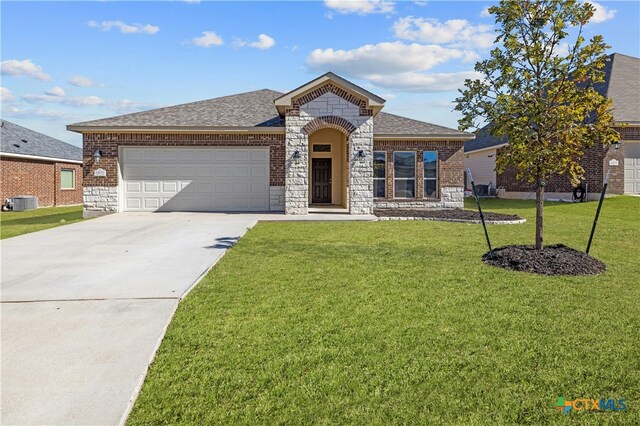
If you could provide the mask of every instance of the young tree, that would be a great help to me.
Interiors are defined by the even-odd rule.
[[[612,127],[611,103],[594,89],[594,84],[604,81],[605,52],[608,47],[600,35],[593,36],[587,44],[582,32],[595,10],[591,4],[572,0],[504,0],[489,9],[497,24],[496,48],[491,51],[490,58],[476,63],[475,68],[482,79],[466,80],[455,109],[464,115],[459,124],[462,130],[478,127],[478,122],[484,121],[490,123],[490,132],[494,137],[507,138],[508,144],[496,160],[497,171],[501,173],[509,166],[515,167],[517,178],[536,184],[536,249],[543,249],[543,211],[545,182],[554,174],[568,174],[575,184],[585,172],[578,162],[586,149],[595,143],[610,144],[618,140],[619,135]]]

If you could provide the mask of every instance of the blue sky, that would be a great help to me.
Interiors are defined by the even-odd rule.
[[[493,37],[493,19],[483,11],[493,2],[485,1],[462,2],[361,0],[329,0],[300,2],[216,2],[212,1],[120,2],[1,2],[2,117],[17,123],[77,145],[81,144],[80,136],[65,130],[66,124],[264,88],[287,92],[327,71],[333,71],[387,99],[385,111],[455,128],[457,116],[451,103],[464,79],[471,75],[475,61],[487,56]],[[585,35],[603,34],[612,51],[640,57],[640,1],[612,2],[600,1],[595,21],[587,26]]]

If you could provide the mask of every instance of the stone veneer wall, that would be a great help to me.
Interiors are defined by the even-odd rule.
[[[290,214],[307,214],[309,201],[308,189],[309,185],[309,147],[307,130],[311,132],[326,127],[337,129],[348,135],[349,185],[349,208],[351,214],[371,214],[373,210],[373,170],[372,166],[373,138],[373,119],[369,110],[353,103],[353,99],[347,99],[327,85],[301,97],[293,102],[293,107],[286,111],[285,162],[285,213]],[[360,149],[365,153],[364,159],[358,156]],[[299,158],[294,158],[295,151],[299,152]],[[300,105],[300,99],[306,103]]]
[[[270,211],[277,211],[281,212],[285,210],[285,186],[270,186]]]
[[[119,187],[115,186],[86,186],[83,188],[84,208],[83,216],[86,218],[95,217],[117,212],[118,210],[118,201]]]
[[[436,200],[420,199],[399,200],[397,199],[375,199],[374,202],[375,209],[439,209],[460,208],[464,208],[464,194],[463,187],[440,187],[440,198]]]

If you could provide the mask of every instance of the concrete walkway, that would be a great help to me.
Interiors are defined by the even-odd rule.
[[[261,216],[250,214],[168,213],[147,214],[123,213],[3,240],[0,244],[2,250],[1,299],[1,424],[58,424],[115,425],[124,420],[144,378],[149,364],[180,299],[208,270]]]

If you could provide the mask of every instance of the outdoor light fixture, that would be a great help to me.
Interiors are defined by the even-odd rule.
[[[93,156],[95,163],[99,163],[102,156],[102,151],[100,150],[96,150]]]
[[[615,148],[616,149],[620,149],[621,145],[622,147],[622,142],[618,141],[613,144]]]
[[[299,150],[295,150],[297,151],[294,151],[293,156],[294,159],[299,159],[301,156],[301,154]]]
[[[366,154],[365,155],[364,149],[363,151],[362,149],[358,151],[358,157],[361,158],[365,158]]]

